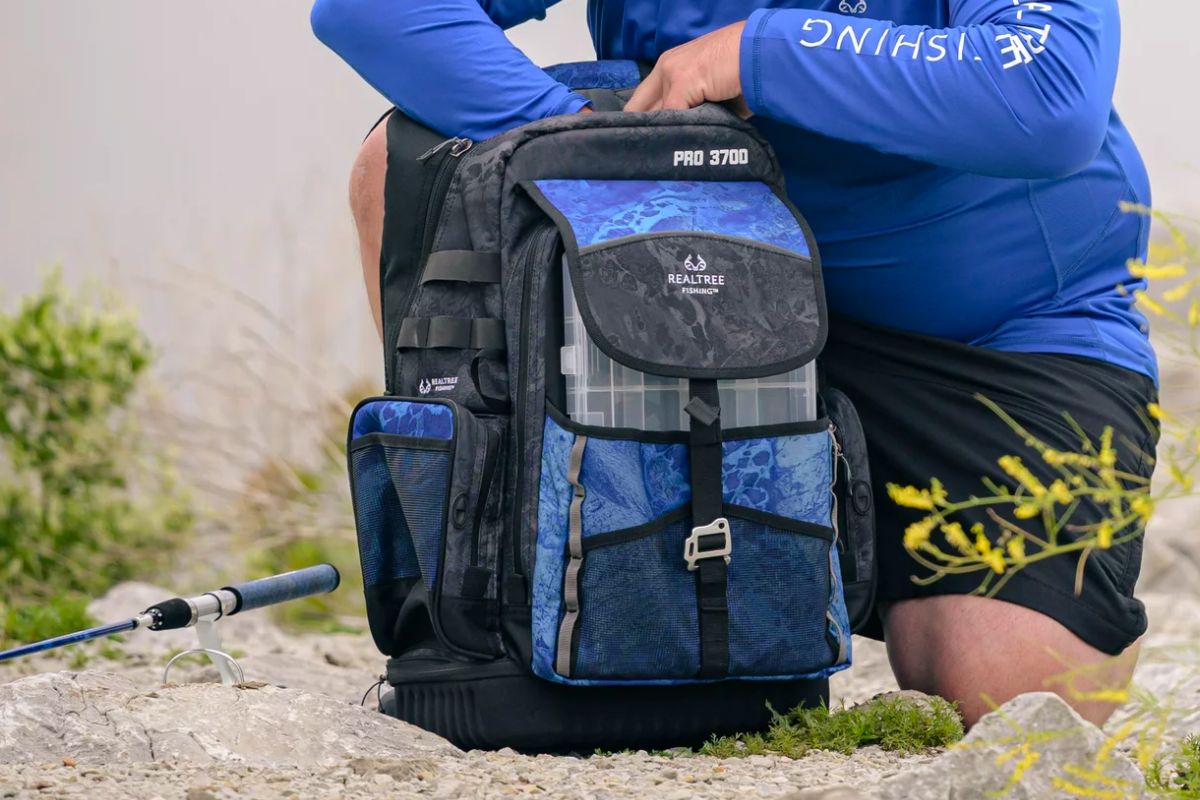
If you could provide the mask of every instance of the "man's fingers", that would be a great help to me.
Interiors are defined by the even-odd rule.
[[[623,109],[626,111],[633,112],[654,110],[655,105],[661,103],[662,77],[660,69],[656,67],[643,81],[637,88]]]

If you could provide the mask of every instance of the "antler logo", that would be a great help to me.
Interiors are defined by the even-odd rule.
[[[866,14],[868,7],[866,0],[857,0],[857,2],[852,2],[849,0],[841,0],[839,7],[840,12],[846,14]]]
[[[684,265],[685,269],[692,272],[702,272],[707,270],[707,263],[698,253],[694,263],[690,253],[685,260]]]
[[[432,384],[430,380],[426,379],[420,379],[418,386],[418,393],[423,396],[430,394],[432,390]]]

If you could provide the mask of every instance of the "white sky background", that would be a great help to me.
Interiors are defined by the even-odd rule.
[[[270,412],[270,396],[313,397],[362,376],[379,380],[378,347],[362,295],[345,196],[346,175],[361,135],[386,104],[309,33],[306,0],[223,2],[0,0],[0,287],[8,301],[35,286],[38,265],[61,263],[72,282],[89,273],[116,283],[140,310],[145,326],[165,354],[161,371],[167,390],[185,409],[232,419]],[[1118,105],[1150,165],[1158,207],[1200,215],[1200,69],[1192,39],[1200,21],[1198,0],[1124,0],[1125,39]],[[543,22],[524,25],[511,35],[538,63],[591,58],[582,0],[566,0]],[[269,435],[273,448],[295,433],[279,420]]]

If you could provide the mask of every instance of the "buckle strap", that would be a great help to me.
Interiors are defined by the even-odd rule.
[[[496,284],[501,283],[501,262],[499,254],[466,250],[444,250],[430,253],[420,280],[421,285],[439,281],[469,283]]]
[[[505,350],[506,344],[504,320],[492,318],[461,318],[440,316],[428,318],[406,318],[402,321],[396,344],[397,349],[433,349],[440,348]]]
[[[564,573],[563,592],[565,613],[560,624],[557,641],[555,671],[565,677],[571,677],[573,646],[580,610],[578,585],[579,575],[583,565],[582,506],[587,492],[580,482],[580,475],[587,437],[581,435],[576,437],[570,452],[566,478],[573,491],[568,513],[568,543],[569,559]]]
[[[697,574],[697,603],[700,643],[700,678],[727,677],[729,669],[729,617],[727,593],[727,573],[732,554],[729,523],[723,516],[722,455],[719,391],[717,381],[710,379],[693,379],[689,381],[690,399],[686,409],[690,417],[689,434],[693,529],[685,544],[684,558],[689,570]]]

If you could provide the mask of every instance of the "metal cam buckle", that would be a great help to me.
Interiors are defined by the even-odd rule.
[[[689,571],[697,571],[699,560],[711,558],[723,557],[727,566],[731,560],[732,544],[730,536],[730,524],[726,518],[718,518],[710,524],[693,528],[692,532],[685,542],[685,551],[684,556]],[[719,546],[714,544],[711,537],[721,537]]]

